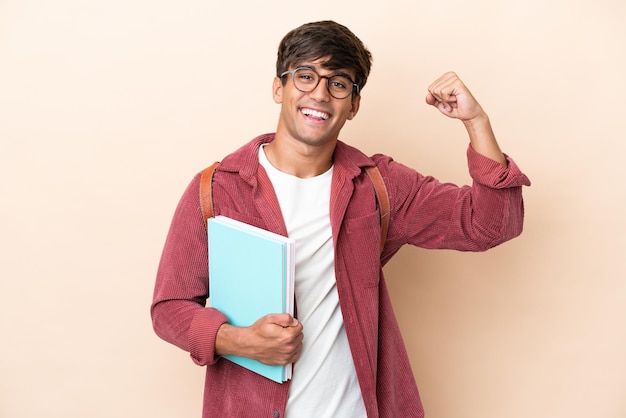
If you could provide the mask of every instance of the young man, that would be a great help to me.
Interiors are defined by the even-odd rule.
[[[462,187],[441,183],[381,155],[368,156],[337,139],[344,123],[358,114],[362,89],[370,72],[371,55],[358,38],[344,26],[328,21],[305,24],[286,35],[279,47],[272,97],[281,107],[276,134],[262,135],[223,159],[213,178],[214,212],[294,238],[297,242],[296,279],[297,319],[287,314],[268,314],[249,327],[232,327],[222,313],[205,305],[208,295],[207,239],[198,197],[199,175],[194,178],[181,199],[172,222],[157,275],[152,312],[154,328],[159,336],[189,352],[195,364],[207,365],[203,417],[390,417],[423,417],[423,409],[383,277],[382,266],[404,245],[482,252],[522,233],[523,209],[521,186],[530,184],[511,159],[501,152],[484,111],[455,73],[446,73],[429,87],[425,100],[445,115],[462,121],[469,135],[468,162],[474,185]],[[295,363],[292,380],[280,385],[219,357],[228,354],[250,357],[268,364]],[[372,184],[362,169],[375,164],[383,175],[391,202],[390,226],[384,249],[380,252],[380,216]]]

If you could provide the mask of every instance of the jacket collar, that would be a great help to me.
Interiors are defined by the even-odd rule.
[[[275,137],[275,133],[268,133],[257,137],[229,155],[225,157],[219,167],[220,170],[232,172],[237,172],[248,182],[252,182],[257,173],[259,165],[258,156],[258,148],[263,144],[271,142]],[[361,173],[363,167],[375,165],[372,159],[356,148],[349,145],[341,141],[338,141],[333,156],[333,161],[335,169],[341,171],[346,178],[353,178],[357,176]]]

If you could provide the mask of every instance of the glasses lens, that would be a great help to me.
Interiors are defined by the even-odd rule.
[[[337,75],[332,77],[328,80],[328,88],[332,96],[336,98],[341,99],[348,97],[352,93],[352,89],[353,85],[352,81],[346,77]]]
[[[315,71],[306,68],[302,68],[294,72],[293,77],[294,84],[297,89],[303,92],[309,92],[315,89],[319,81],[319,76]]]

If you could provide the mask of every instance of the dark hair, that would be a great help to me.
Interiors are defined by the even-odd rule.
[[[296,66],[305,61],[312,61],[322,58],[330,58],[324,63],[324,67],[333,70],[342,68],[355,70],[356,76],[355,82],[359,85],[359,91],[364,87],[370,72],[372,61],[372,55],[357,36],[346,27],[333,21],[319,21],[305,24],[287,33],[279,45],[276,66],[277,76],[279,77],[292,66]]]

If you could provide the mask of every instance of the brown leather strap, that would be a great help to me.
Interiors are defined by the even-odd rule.
[[[373,184],[379,207],[381,222],[380,250],[382,254],[385,244],[389,226],[390,214],[390,203],[387,189],[382,176],[377,166],[365,167],[365,171]]]
[[[207,226],[207,220],[214,216],[213,198],[212,187],[212,183],[214,172],[220,161],[217,161],[202,171],[200,182],[200,203],[205,229]]]

